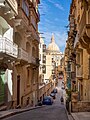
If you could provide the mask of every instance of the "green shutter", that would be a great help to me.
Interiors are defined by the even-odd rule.
[[[1,71],[0,74],[0,104],[4,103],[4,99],[5,97],[4,98],[5,94],[5,85],[4,81],[5,77],[5,72]]]

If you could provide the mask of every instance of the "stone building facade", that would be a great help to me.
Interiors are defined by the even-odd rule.
[[[70,88],[71,95],[72,111],[89,111],[90,109],[90,76],[90,50],[89,46],[90,42],[90,1],[84,0],[72,0],[71,7],[70,6],[69,24],[70,28],[68,36],[67,45],[65,51],[65,58],[67,59],[66,64],[66,68],[68,68],[68,72],[65,72],[66,76],[67,86],[70,82]],[[68,80],[68,76],[69,78],[69,83]]]
[[[40,40],[40,44],[39,49],[40,47],[39,51],[40,59],[39,74],[39,100],[42,101],[43,97],[49,95],[50,95],[51,91],[56,87],[56,83],[58,79],[57,77],[59,73],[56,72],[56,68],[58,68],[58,72],[59,70],[58,66],[60,65],[60,60],[63,56],[59,50],[58,46],[56,44],[54,39],[54,35],[52,35],[50,44],[49,44],[47,48],[46,47],[45,43],[44,45],[44,41],[41,36]]]
[[[47,94],[47,91],[45,91],[46,85],[44,81],[44,76],[46,72],[46,43],[45,45],[44,40],[40,34],[40,38],[39,49],[39,57],[40,61],[39,70],[39,94],[38,98],[41,102],[46,94],[47,96],[46,92]]]
[[[12,3],[12,0],[1,0],[0,3],[0,84],[1,88],[0,93],[0,104],[6,106],[6,108],[15,108],[27,106],[27,105],[34,106],[37,104],[38,90],[38,83],[39,65],[39,44],[38,25],[39,20],[40,22],[40,17],[38,9],[38,4],[41,2],[38,0],[34,1],[30,0],[14,0]]]

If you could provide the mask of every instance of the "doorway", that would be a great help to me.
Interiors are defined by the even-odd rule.
[[[17,78],[17,107],[20,103],[20,75],[18,75]]]

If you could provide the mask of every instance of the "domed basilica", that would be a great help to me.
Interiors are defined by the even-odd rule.
[[[60,50],[57,44],[55,43],[54,34],[52,34],[51,39],[51,41],[46,50],[46,70],[45,79],[46,81],[51,79],[54,74],[55,70],[55,66],[56,67],[60,65],[60,61],[63,56],[62,52],[60,52]]]

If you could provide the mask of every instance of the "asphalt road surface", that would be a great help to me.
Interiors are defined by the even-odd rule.
[[[62,81],[60,80],[57,87],[58,91],[58,92],[56,96],[56,100],[55,98],[53,105],[47,105],[37,109],[35,109],[25,112],[18,114],[15,115],[5,119],[3,120],[68,120],[67,114],[65,108],[64,104],[62,104],[61,105],[60,98],[63,94],[64,93],[65,94],[64,90],[61,89],[62,83]]]

